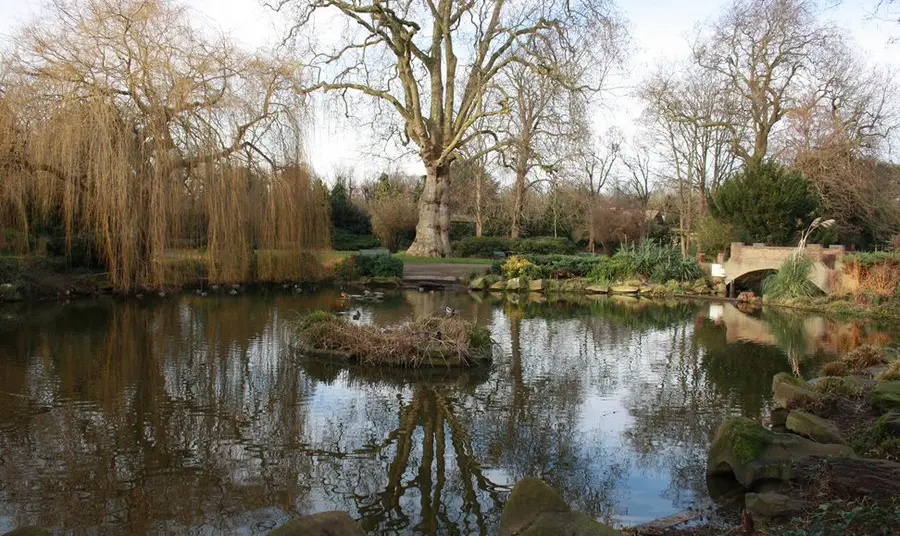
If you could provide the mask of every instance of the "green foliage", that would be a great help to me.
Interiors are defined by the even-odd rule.
[[[700,249],[705,255],[713,257],[722,252],[728,251],[730,244],[738,237],[732,224],[726,221],[722,221],[710,216],[705,216],[700,221],[698,225],[697,236]]]
[[[299,327],[301,331],[305,330],[314,325],[318,324],[336,322],[343,322],[342,318],[330,312],[321,310],[315,310],[304,315],[300,318]]]
[[[619,251],[605,262],[600,262],[591,270],[590,277],[595,280],[602,283],[609,283],[635,277],[639,277],[663,284],[671,280],[680,281],[689,281],[694,280],[702,276],[702,272],[695,259],[682,257],[680,251],[672,246],[661,245],[649,240],[645,240],[639,243],[623,246]]]
[[[354,234],[344,229],[334,229],[331,234],[332,248],[339,251],[356,251],[361,249],[374,248],[382,245],[376,236],[370,234],[366,235],[360,235]]]
[[[340,281],[355,281],[363,277],[356,261],[359,257],[357,254],[346,258],[335,264],[334,273],[335,278]]]
[[[453,254],[460,257],[473,257],[490,258],[496,250],[512,254],[574,254],[577,250],[577,246],[570,240],[566,238],[538,237],[518,239],[490,236],[481,237],[467,237],[452,243]]]
[[[782,300],[787,299],[808,298],[820,294],[819,290],[808,278],[813,263],[808,257],[800,255],[791,257],[784,262],[776,273],[766,277],[762,284],[762,292],[764,296]]]
[[[780,528],[776,533],[785,536],[864,536],[893,535],[897,526],[900,525],[900,504],[882,505],[853,501],[844,501],[839,500],[821,504],[816,511],[804,518],[793,518],[789,525]]]
[[[787,168],[773,161],[766,161],[755,167],[742,169],[723,182],[716,190],[710,201],[710,210],[713,216],[732,225],[740,238],[747,242],[764,242],[771,245],[788,245],[794,242],[799,232],[811,221],[820,201],[813,192],[809,182],[798,171]]]
[[[388,254],[382,254],[380,255],[362,255],[356,256],[356,262],[363,277],[403,277],[403,261],[400,259]]]
[[[593,267],[588,275],[589,278],[601,284],[611,284],[634,276],[636,272],[633,256],[626,254],[620,254],[618,253],[598,263]]]
[[[377,241],[372,234],[372,227],[370,217],[358,206],[353,203],[349,198],[346,187],[342,181],[338,181],[332,189],[329,196],[331,215],[332,233],[331,231],[332,247],[337,250],[356,250],[377,245]]]
[[[862,268],[868,268],[878,264],[896,262],[900,262],[900,251],[875,251],[871,252],[859,252],[851,255],[844,261],[849,264],[855,260]]]
[[[586,277],[597,264],[606,260],[606,257],[594,256],[554,255],[537,255],[532,254],[523,256],[533,264],[546,270],[547,274],[543,277],[552,277],[562,279],[581,277]]]
[[[65,236],[55,236],[49,239],[47,243],[47,250],[48,254],[57,256],[66,257],[70,266],[95,269],[104,267],[100,250],[93,238],[87,235],[79,234],[71,237],[70,246],[67,251]]]

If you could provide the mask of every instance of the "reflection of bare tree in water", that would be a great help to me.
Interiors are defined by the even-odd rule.
[[[398,428],[389,435],[393,452],[388,466],[386,483],[381,491],[365,497],[358,497],[357,509],[361,524],[367,532],[410,529],[409,523],[416,523],[412,528],[425,534],[449,533],[484,534],[497,520],[503,487],[495,484],[486,477],[476,459],[471,437],[466,426],[457,416],[458,409],[444,388],[416,387],[409,402],[403,405],[399,412]],[[418,503],[411,508],[404,509],[404,499],[412,488],[417,490]],[[448,459],[453,461],[452,467],[448,467]]]
[[[0,515],[11,514],[18,524],[32,523],[73,529],[106,526],[122,532],[183,531],[204,522],[225,531],[253,522],[254,511],[276,506],[292,511],[303,496],[297,485],[309,471],[309,458],[281,456],[282,445],[290,442],[285,433],[301,433],[306,418],[295,402],[310,389],[295,366],[270,354],[279,344],[262,341],[277,338],[278,321],[268,304],[234,299],[226,309],[212,302],[194,303],[188,298],[151,307],[137,304],[82,309],[39,329],[19,329],[12,335],[17,357],[2,356],[0,391],[16,394],[20,405],[0,414],[0,485],[5,495]],[[42,411],[26,410],[37,403]],[[75,315],[90,319],[82,323]]]

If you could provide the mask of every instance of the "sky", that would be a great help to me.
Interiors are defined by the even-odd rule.
[[[619,9],[628,21],[631,38],[631,49],[625,71],[610,82],[615,88],[603,96],[594,115],[595,130],[600,134],[611,126],[618,126],[629,139],[637,134],[640,105],[630,94],[635,84],[648,72],[659,65],[671,65],[688,55],[690,39],[697,25],[717,16],[730,0],[617,0]],[[331,107],[325,99],[315,99],[312,129],[306,134],[308,156],[315,170],[321,175],[329,179],[338,168],[353,168],[359,177],[368,177],[387,167],[396,167],[411,172],[420,172],[419,166],[412,158],[399,162],[386,159],[367,131],[352,120],[328,111]],[[258,0],[185,0],[188,6],[212,28],[218,28],[248,48],[265,47],[280,40],[285,26],[284,17],[261,5]],[[870,61],[892,66],[900,72],[900,42],[891,42],[900,36],[900,24],[872,16],[878,0],[829,0],[833,6],[826,16],[850,31],[861,55]],[[46,2],[42,0],[0,0],[0,43],[8,40],[11,33],[37,13]]]

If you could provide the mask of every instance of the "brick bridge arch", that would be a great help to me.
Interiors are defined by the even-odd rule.
[[[784,262],[796,251],[796,247],[779,247],[762,244],[747,245],[735,241],[731,246],[731,254],[729,260],[723,264],[726,284],[730,284],[742,277],[754,272],[767,271],[777,271]],[[813,262],[813,266],[809,277],[810,281],[827,294],[831,294],[836,280],[834,276],[835,271],[840,269],[845,250],[844,246],[834,245],[827,247],[816,244],[807,245],[806,252]]]

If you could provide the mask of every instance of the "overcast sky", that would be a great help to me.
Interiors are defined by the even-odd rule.
[[[619,7],[629,22],[633,50],[626,75],[615,83],[617,90],[603,99],[603,108],[596,113],[595,122],[600,133],[611,125],[617,125],[629,136],[636,131],[635,121],[640,113],[639,105],[628,96],[631,87],[651,68],[660,64],[670,64],[687,56],[689,39],[696,25],[720,13],[729,0],[695,0],[691,2],[660,0],[618,0]],[[387,161],[371,154],[371,139],[364,130],[321,109],[316,111],[314,127],[307,133],[309,158],[319,174],[329,177],[336,166],[348,165],[356,168],[358,175],[367,176],[388,165]],[[261,6],[258,0],[186,0],[187,4],[199,15],[248,47],[265,46],[279,40],[285,22],[281,16]],[[850,31],[864,58],[900,69],[900,43],[891,43],[891,39],[900,36],[900,26],[897,22],[880,20],[872,15],[878,0],[845,0],[828,12],[827,17]],[[0,39],[6,40],[16,27],[28,21],[46,2],[39,0],[0,0]],[[411,161],[404,167],[415,171],[415,163]]]

